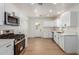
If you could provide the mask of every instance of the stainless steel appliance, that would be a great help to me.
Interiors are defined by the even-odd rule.
[[[15,34],[8,31],[10,30],[6,30],[8,33],[0,35],[0,39],[15,39],[14,42],[14,55],[18,55],[24,50],[25,46],[25,35],[23,34]]]
[[[5,12],[4,15],[4,24],[9,25],[18,26],[19,24],[19,17],[15,16],[11,16],[8,12]]]
[[[17,55],[21,53],[24,49],[25,47],[25,35],[23,34],[16,34],[15,37],[15,41],[14,50],[14,54]]]

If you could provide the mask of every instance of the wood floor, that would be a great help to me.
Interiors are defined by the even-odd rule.
[[[36,38],[31,38],[33,39],[29,39],[28,42],[28,46],[25,50],[23,54],[24,55],[64,55],[65,54],[54,42],[50,39]]]

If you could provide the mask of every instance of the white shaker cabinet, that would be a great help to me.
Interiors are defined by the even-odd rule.
[[[70,21],[70,26],[73,27],[77,27],[78,17],[79,12],[78,12],[74,11],[76,12],[71,12],[70,18],[71,16]]]
[[[54,32],[54,40],[58,45],[58,33]]]
[[[0,55],[14,55],[14,40],[8,39],[0,39]],[[7,42],[7,40],[8,40],[8,41]]]
[[[76,27],[77,25],[78,20],[78,16],[79,12],[75,11],[71,11],[63,13],[60,17],[61,25],[63,27],[68,26],[72,27]]]
[[[0,25],[3,25],[4,23],[4,3],[0,3]]]
[[[60,16],[61,24],[62,27],[66,26],[70,26],[70,12],[66,12],[64,13]]]
[[[63,36],[56,32],[54,32],[54,40],[64,51],[64,36]]]
[[[64,36],[63,36],[59,34],[59,45],[64,51]]]
[[[77,35],[62,35],[59,33],[55,32],[54,35],[54,40],[61,48],[62,49],[67,53],[77,53]]]

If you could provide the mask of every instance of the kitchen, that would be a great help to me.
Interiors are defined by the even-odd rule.
[[[15,4],[9,3],[0,3],[0,31],[0,54],[3,55],[3,54],[6,55],[18,55],[22,53],[26,53],[25,52],[24,50],[28,49],[28,44],[29,46],[28,42],[30,38],[31,41],[31,37],[32,38],[39,41],[37,44],[39,43],[41,39],[38,38],[51,39],[53,38],[54,43],[58,45],[55,46],[58,46],[61,50],[62,48],[62,52],[63,50],[65,54],[78,54],[79,52],[78,47],[79,49],[78,44],[78,29],[79,25],[78,27],[79,22],[78,17],[79,13],[78,9],[79,4],[63,4],[65,3],[61,4],[61,3],[54,5],[56,4],[50,3],[45,4],[43,3],[32,4],[30,3],[25,4],[21,3],[13,3]],[[50,14],[43,12],[46,11],[47,13],[48,9]],[[30,9],[33,8],[34,8],[34,10]],[[27,53],[29,50],[26,51],[26,52]],[[52,7],[53,11],[51,9]],[[24,8],[27,7],[26,9]],[[37,12],[40,11],[42,12]],[[10,48],[5,48],[8,47]],[[41,52],[40,54],[42,54]],[[60,11],[62,12],[59,12]],[[37,15],[34,15],[35,14]],[[39,39],[36,39],[37,38]]]
[[[5,55],[17,55],[21,53],[19,52],[23,52],[22,51],[25,47],[25,40],[27,43],[27,38],[25,39],[26,36],[25,36],[27,32],[27,28],[27,24],[24,23],[26,21],[27,22],[27,18],[25,18],[19,10],[15,10],[14,6],[11,4],[10,5],[6,3],[7,4],[1,3],[0,2],[0,7],[3,9],[0,9],[1,13],[0,11],[0,35],[1,33],[0,38],[0,44],[2,45],[0,50],[0,54]],[[22,23],[20,23],[21,21],[20,19],[25,20],[23,19],[26,19],[24,22],[22,21]],[[22,26],[25,24],[26,26],[26,27]],[[16,13],[17,14],[14,13],[15,11]],[[23,31],[26,30],[26,32]],[[20,18],[19,20],[19,16]]]

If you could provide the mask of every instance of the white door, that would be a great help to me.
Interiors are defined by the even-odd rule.
[[[39,24],[38,26],[34,26],[34,33],[35,31],[34,36],[37,37],[41,37],[41,32],[42,34],[41,30],[42,32],[41,27]]]
[[[30,32],[31,37],[41,37],[42,35],[42,24],[40,20],[36,19],[32,20],[29,21],[31,21],[30,25],[30,29],[31,33]]]

